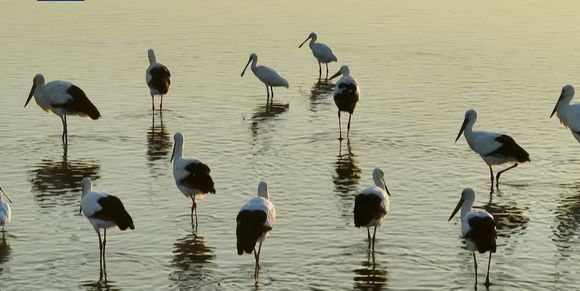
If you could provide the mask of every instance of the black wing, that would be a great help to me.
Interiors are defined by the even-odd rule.
[[[151,75],[151,79],[148,85],[153,88],[157,90],[159,94],[164,95],[168,92],[170,84],[170,73],[167,67],[163,66],[164,65],[160,65],[153,68],[149,71]]]
[[[359,102],[359,95],[355,92],[357,92],[357,88],[355,84],[351,83],[339,83],[337,88],[341,89],[340,93],[334,95],[334,101],[339,110],[349,112],[351,115]]]
[[[484,156],[493,156],[495,155],[505,157],[513,157],[519,162],[523,162],[530,161],[529,154],[520,146],[508,135],[499,135],[495,140],[502,144],[499,148],[494,151]]]
[[[250,253],[254,250],[257,241],[263,233],[271,230],[272,229],[264,225],[267,219],[267,214],[261,210],[244,210],[239,212],[236,219],[237,223],[236,231],[237,243],[237,250],[239,255],[243,255],[243,252]]]
[[[99,118],[101,116],[100,113],[93,103],[89,100],[85,93],[78,87],[72,84],[67,91],[68,94],[72,96],[72,98],[66,102],[61,104],[49,104],[53,107],[57,108],[61,108],[69,112],[69,114],[79,115],[84,117],[87,116],[94,120]]]
[[[193,162],[187,165],[185,169],[189,172],[188,176],[181,180],[181,184],[182,183],[190,188],[197,189],[204,193],[215,193],[214,182],[210,175],[210,168],[206,165],[200,162]]]
[[[465,238],[469,238],[476,244],[477,248],[480,253],[484,253],[487,251],[496,252],[496,240],[497,236],[496,229],[496,225],[494,219],[488,216],[486,217],[475,216],[470,218],[468,222],[471,228],[471,229],[465,236]]]
[[[121,230],[125,230],[128,228],[134,229],[133,221],[131,217],[125,209],[123,204],[120,199],[113,195],[109,195],[109,196],[101,198],[97,201],[102,208],[100,211],[94,213],[94,214],[90,217],[114,222]]]
[[[368,225],[373,219],[378,219],[386,214],[386,212],[381,205],[381,199],[378,195],[370,194],[360,194],[355,197],[354,216],[354,222],[356,227],[364,227]]]

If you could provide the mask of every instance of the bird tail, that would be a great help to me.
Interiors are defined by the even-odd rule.
[[[354,222],[356,227],[365,227],[370,224],[373,219],[377,219],[384,215],[386,212],[381,206],[381,199],[379,196],[370,194],[360,194],[355,197],[354,216]]]
[[[477,249],[480,253],[484,253],[488,251],[495,253],[497,248],[496,243],[497,234],[495,221],[490,216],[488,218],[476,221],[470,222],[471,230],[466,234],[466,238],[470,238],[476,245]]]
[[[121,230],[125,230],[129,228],[133,230],[135,229],[134,224],[132,218],[127,212],[128,211],[123,211],[114,215],[113,215],[112,219],[117,225]]]
[[[263,233],[270,230],[264,224],[267,218],[267,214],[262,211],[256,211],[244,210],[238,213],[237,220],[236,234],[237,240],[237,247],[238,255],[242,255],[244,252],[249,254],[254,250],[257,240],[261,237]]]

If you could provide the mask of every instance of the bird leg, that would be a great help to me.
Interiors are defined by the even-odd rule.
[[[475,277],[475,286],[477,286],[477,265],[476,256],[474,251],[472,251],[473,256],[474,260]]]
[[[155,95],[151,94],[152,104],[152,111],[156,110],[155,109],[154,102],[154,96]]]
[[[338,116],[339,132],[339,140],[342,140],[341,131],[341,124],[340,120],[341,116],[340,109],[338,112]]]
[[[194,216],[194,212],[195,214],[195,226],[197,229],[198,224],[197,219],[197,214],[196,205],[197,207],[195,200],[195,195],[192,195],[191,197],[192,201],[191,214],[192,225],[193,224]]]
[[[65,116],[67,115],[63,115],[61,118],[63,128],[62,137],[61,135],[62,143],[65,144],[65,138],[66,128],[64,116]]]
[[[349,114],[349,118],[347,128],[347,139],[349,136],[350,126],[351,122],[351,118],[352,114]]]
[[[273,88],[271,85],[270,87],[271,95],[271,99],[273,102],[274,92],[273,93]]]
[[[267,103],[268,103],[270,96],[269,87],[270,86],[266,85],[267,93]]]
[[[329,70],[328,67],[328,63],[326,63],[326,79],[328,79],[328,74]]]
[[[321,79],[321,74],[322,70],[321,67],[321,63],[322,62],[318,61],[319,67],[319,79]]]
[[[490,250],[490,253],[488,263],[487,274],[486,279],[485,286],[488,287],[491,285],[489,281],[489,272],[491,261],[492,252]]]
[[[101,230],[97,229],[97,232],[99,240],[99,248],[100,254],[99,252],[100,264],[100,271],[102,275],[103,269],[103,262],[102,258],[103,250],[103,246],[100,231]]]
[[[103,271],[106,278],[106,258],[105,254],[106,250],[106,229],[105,227],[104,231],[102,247],[103,266]]]
[[[499,188],[499,179],[501,174],[505,172],[518,166],[518,163],[515,163],[514,165],[507,168],[497,173],[496,180],[496,188]]]
[[[161,95],[160,110],[161,113],[163,101],[163,95]]]
[[[374,228],[372,240],[372,251],[374,254],[375,248],[375,239],[377,226],[375,224]]]
[[[371,248],[371,240],[370,229],[368,226],[367,229],[368,241],[369,251]]]
[[[255,247],[254,249],[255,266],[254,275],[254,279],[257,280],[258,274],[258,257]]]
[[[259,263],[261,250],[262,242],[260,242],[257,255],[257,268],[260,269],[260,267]]]

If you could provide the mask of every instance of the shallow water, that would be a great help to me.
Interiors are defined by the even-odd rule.
[[[578,144],[556,119],[547,119],[564,83],[575,83],[580,71],[574,60],[579,59],[580,5],[572,1],[486,1],[445,1],[351,2],[173,1],[107,1],[63,2],[2,1],[0,5],[1,87],[0,107],[5,110],[0,143],[2,150],[1,184],[14,198],[13,219],[0,246],[0,289],[59,289],[114,290],[173,289],[254,289],[252,256],[237,256],[235,248],[235,218],[240,206],[256,194],[258,181],[267,180],[278,215],[276,225],[263,247],[258,289],[320,289],[463,290],[473,288],[473,263],[459,236],[459,220],[446,221],[465,186],[477,189],[476,205],[493,213],[498,223],[498,250],[491,263],[491,290],[571,290],[577,287],[580,264],[580,192]],[[500,190],[490,195],[487,166],[468,147],[463,138],[453,144],[467,108],[475,108],[480,116],[474,128],[508,133],[530,152],[532,161],[504,174]],[[44,113],[33,103],[22,109],[35,73],[42,72],[48,80],[66,79],[82,88],[103,114],[97,122],[69,117],[69,145],[65,150],[60,143],[61,125],[57,117]],[[354,115],[350,139],[339,143],[331,83],[318,82],[316,63],[308,48],[297,48],[312,30],[318,32],[319,40],[331,46],[340,61],[330,65],[332,75],[345,62],[361,86],[361,102]],[[107,250],[108,282],[99,282],[98,240],[86,218],[78,215],[81,177],[90,175],[97,189],[119,195],[135,220],[136,231],[109,230]],[[211,166],[217,192],[199,203],[199,229],[194,234],[189,221],[189,203],[174,185],[170,163],[172,136],[178,130],[186,135],[185,155],[201,159]],[[382,166],[392,195],[390,216],[378,232],[375,258],[367,254],[366,231],[353,227],[352,210],[355,192],[371,183],[372,168]],[[149,93],[143,78],[150,46],[172,73],[172,85],[162,113],[151,114]],[[253,75],[239,76],[251,51],[258,53],[260,63],[273,67],[290,81],[290,89],[276,88],[273,106],[265,106],[265,89]],[[479,256],[481,282],[485,277],[486,256]]]

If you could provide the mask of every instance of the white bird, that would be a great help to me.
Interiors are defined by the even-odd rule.
[[[321,63],[324,63],[326,66],[326,77],[328,80],[328,63],[337,61],[337,59],[330,47],[322,43],[316,43],[317,37],[316,33],[312,32],[308,37],[299,47],[300,49],[310,38],[309,46],[314,56],[317,60],[319,65],[319,78],[321,78],[321,74],[322,70],[321,67]]]
[[[100,265],[101,275],[106,273],[105,249],[106,247],[106,229],[112,227],[117,226],[123,231],[129,228],[133,230],[135,229],[133,221],[119,198],[109,193],[93,191],[91,179],[85,177],[82,180],[82,185],[81,208],[79,209],[89,221],[98,235],[99,240],[100,260]],[[103,239],[101,239],[100,229],[103,229]]]
[[[168,93],[169,88],[170,84],[170,72],[166,66],[156,61],[156,57],[153,49],[148,49],[148,58],[150,64],[146,70],[146,82],[150,90],[152,101],[152,110],[155,110],[154,101],[154,95],[161,95],[160,110],[162,109],[163,96]]]
[[[278,74],[275,70],[265,66],[256,66],[258,58],[256,54],[252,53],[247,64],[241,74],[242,78],[250,62],[252,63],[251,68],[252,71],[259,80],[264,83],[267,89],[267,103],[270,97],[270,90],[271,92],[271,98],[274,98],[273,87],[284,87],[289,88],[288,81]]]
[[[575,104],[571,105],[570,103],[573,98],[575,94],[574,86],[570,85],[565,85],[562,89],[558,100],[550,116],[550,119],[556,112],[560,121],[565,127],[569,128],[575,138],[580,142],[580,104]]]
[[[259,261],[262,243],[272,229],[275,222],[276,214],[274,206],[270,201],[268,187],[266,182],[262,181],[258,187],[258,197],[253,198],[241,208],[236,218],[237,224],[236,231],[238,255],[242,255],[244,252],[249,254],[253,252],[255,259],[255,268],[254,277],[257,281],[259,267]],[[257,252],[255,246],[259,241],[259,246]]]
[[[63,125],[62,141],[65,145],[68,143],[67,128],[67,115],[77,115],[83,117],[88,117],[94,120],[101,116],[97,108],[91,102],[80,88],[66,81],[52,81],[45,84],[45,77],[41,74],[37,74],[33,80],[33,85],[24,107],[26,107],[33,95],[37,104],[46,112],[51,112],[60,117]]]
[[[368,236],[369,247],[374,253],[375,245],[375,241],[376,229],[382,225],[385,217],[390,211],[390,193],[385,182],[383,171],[379,168],[375,168],[373,171],[373,178],[375,186],[368,187],[359,192],[355,198],[354,213],[354,222],[356,227],[366,227]],[[372,238],[371,240],[370,227],[374,227]]]
[[[178,131],[174,136],[174,147],[170,162],[173,162],[173,175],[178,189],[182,192],[184,196],[192,200],[191,213],[192,224],[195,211],[195,226],[197,227],[197,209],[196,197],[202,199],[209,193],[215,193],[214,183],[210,174],[210,169],[207,165],[196,159],[188,159],[183,157],[184,135]]]
[[[474,211],[472,208],[475,198],[475,194],[474,190],[470,188],[467,188],[462,191],[461,198],[448,220],[449,222],[459,210],[461,207],[461,228],[462,236],[465,240],[466,245],[468,250],[472,252],[474,261],[475,277],[475,285],[477,285],[477,264],[475,252],[484,253],[490,251],[486,279],[485,285],[489,287],[489,272],[491,260],[491,255],[496,252],[496,240],[497,236],[496,229],[496,224],[492,215],[485,211]]]
[[[11,221],[11,210],[10,205],[3,200],[2,198],[2,194],[7,198],[10,203],[14,203],[13,202],[10,196],[0,187],[0,226],[2,226],[2,232],[6,231],[5,230],[5,225]]]
[[[350,76],[350,71],[348,65],[342,65],[339,71],[330,78],[331,80],[341,75],[343,75],[335,85],[334,94],[334,102],[338,109],[339,131],[339,139],[342,140],[341,129],[341,124],[340,119],[341,115],[341,111],[349,113],[349,117],[347,129],[347,139],[350,131],[351,117],[360,99],[360,92],[358,83],[355,79]]]
[[[501,174],[510,169],[517,167],[519,163],[530,161],[529,154],[520,146],[515,142],[513,138],[507,135],[497,133],[481,131],[474,131],[473,126],[477,118],[476,110],[470,109],[465,113],[465,118],[460,130],[455,141],[456,143],[463,132],[470,148],[475,152],[480,155],[489,167],[491,178],[491,187],[493,192],[494,177],[491,165],[498,165],[506,163],[513,163],[515,164],[497,173],[496,180],[496,187],[499,187],[499,179]]]

